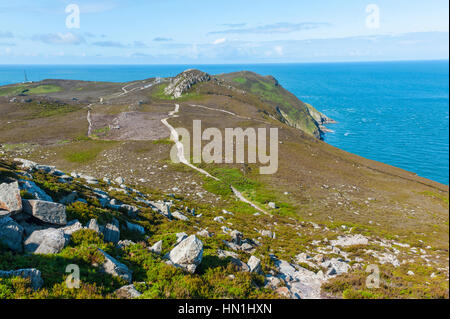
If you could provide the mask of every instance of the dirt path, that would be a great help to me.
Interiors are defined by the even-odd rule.
[[[175,114],[179,112],[179,104],[175,104],[175,109],[168,113],[169,117],[161,120],[162,123],[170,130],[171,136],[171,140],[174,141],[177,149],[177,155],[179,162],[184,164],[206,176],[212,178],[217,181],[221,180],[213,176],[204,170],[197,167],[187,161],[184,155],[184,145],[180,142],[178,133],[175,128],[166,121],[170,118],[174,118],[179,116]],[[272,215],[268,213],[259,207],[255,204],[248,200],[236,189],[230,184],[231,189],[236,197],[241,201],[251,206],[257,210],[267,215],[272,216]],[[226,111],[215,109],[212,110],[222,111],[233,115],[233,113]]]

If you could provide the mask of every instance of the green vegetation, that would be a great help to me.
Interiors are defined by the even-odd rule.
[[[34,86],[31,84],[19,84],[15,85],[2,87],[0,87],[0,96],[12,96],[17,95],[22,93],[27,94],[44,94],[53,93],[61,91],[61,87],[54,85],[42,85]]]
[[[241,84],[245,84],[247,82],[246,78],[242,77],[237,77],[233,79],[233,81]]]
[[[112,141],[92,140],[88,138],[84,139],[84,138],[76,142],[69,145],[64,145],[62,151],[63,158],[69,162],[74,163],[86,163],[95,160],[100,153],[111,146],[116,144],[116,142]]]
[[[27,94],[44,94],[53,93],[61,91],[61,87],[54,85],[39,85],[39,86],[31,88],[27,92]]]

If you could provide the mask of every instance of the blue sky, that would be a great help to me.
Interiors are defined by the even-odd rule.
[[[448,44],[449,4],[447,0],[367,0],[318,0],[314,1],[292,0],[229,0],[225,1],[185,0],[39,0],[33,1],[18,0],[12,1],[0,0],[0,64],[103,64],[118,63],[122,64],[191,63],[268,63],[358,61],[429,59],[448,59]],[[68,28],[65,21],[69,14],[64,11],[69,4],[76,4],[80,10],[80,28]],[[368,4],[375,4],[379,11],[379,25],[367,24],[366,20],[375,11],[365,12]]]

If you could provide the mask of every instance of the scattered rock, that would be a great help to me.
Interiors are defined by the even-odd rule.
[[[330,243],[334,246],[340,246],[344,247],[356,245],[367,245],[368,243],[368,238],[362,235],[358,234],[355,235],[342,236],[338,236],[338,240],[331,240]]]

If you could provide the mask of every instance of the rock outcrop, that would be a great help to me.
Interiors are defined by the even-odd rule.
[[[191,69],[183,72],[178,75],[172,79],[171,83],[165,88],[165,94],[173,96],[174,98],[178,98],[182,96],[182,94],[186,93],[191,87],[198,83],[203,82],[207,82],[211,80],[211,76],[204,72],[195,69]]]

